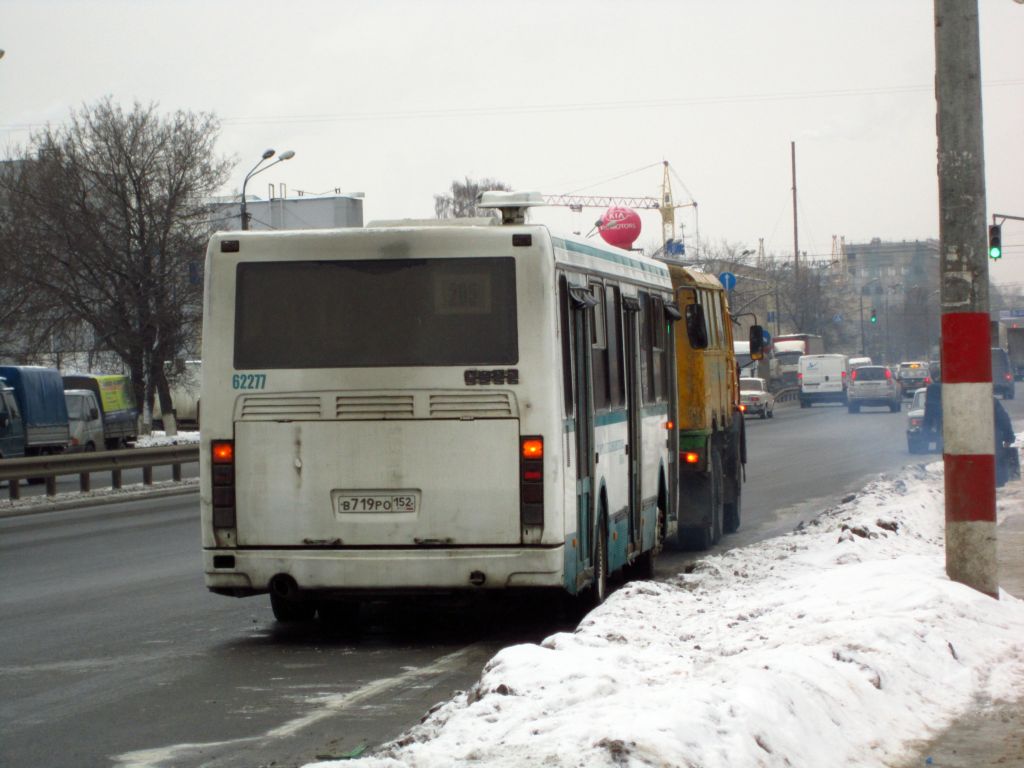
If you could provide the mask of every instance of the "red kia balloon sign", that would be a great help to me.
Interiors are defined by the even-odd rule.
[[[628,250],[639,237],[641,230],[641,220],[638,214],[632,209],[621,207],[610,207],[602,216],[597,225],[602,238],[610,245]]]

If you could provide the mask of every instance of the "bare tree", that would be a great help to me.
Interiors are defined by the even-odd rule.
[[[206,198],[225,181],[231,163],[213,154],[219,126],[214,116],[180,111],[161,117],[155,104],[136,104],[127,112],[108,98],[73,113],[65,126],[46,128],[31,137],[29,148],[0,180],[0,195],[8,201],[6,214],[0,219],[1,253],[20,289],[45,298],[46,312],[32,319],[41,327],[64,330],[82,323],[91,330],[95,345],[115,351],[131,373],[138,403],[150,403],[155,389],[166,414],[172,410],[164,363],[180,355],[196,332],[201,316],[201,285],[194,279],[208,236]]]
[[[495,215],[492,210],[476,208],[480,192],[496,190],[508,191],[512,188],[503,182],[494,179],[486,178],[475,181],[467,177],[463,181],[453,180],[447,193],[440,195],[434,195],[435,213],[437,219],[445,219],[471,217],[490,217]]]

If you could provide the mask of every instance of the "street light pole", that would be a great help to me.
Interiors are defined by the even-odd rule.
[[[261,158],[245,177],[242,185],[240,210],[241,218],[241,230],[249,230],[248,217],[246,207],[246,187],[250,178],[281,162],[291,159],[295,154],[294,150],[289,150],[281,154],[273,163],[263,166],[264,162],[272,157],[275,153],[275,149],[268,149],[263,152]]]

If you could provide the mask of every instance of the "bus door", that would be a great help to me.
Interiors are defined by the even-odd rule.
[[[580,571],[591,566],[593,544],[591,534],[594,529],[595,505],[593,482],[594,440],[594,424],[591,385],[591,337],[592,309],[598,301],[588,289],[580,287],[570,287],[573,362],[574,376],[573,398],[577,455],[577,483],[578,537],[580,545],[576,553]]]
[[[641,484],[642,440],[640,356],[642,352],[641,335],[642,330],[640,301],[633,297],[623,297],[624,316],[625,366],[627,421],[628,427],[627,431],[629,467],[629,539],[634,551],[639,552],[642,545],[642,531],[640,521],[642,491]]]

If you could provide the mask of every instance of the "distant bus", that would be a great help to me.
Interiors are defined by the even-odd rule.
[[[590,241],[554,235],[543,225],[460,225],[444,225],[310,231],[217,233],[206,256],[202,368],[201,509],[205,581],[211,591],[236,597],[268,593],[278,621],[307,621],[316,615],[349,616],[363,597],[424,593],[547,588],[598,602],[604,598],[610,573],[650,576],[674,508],[672,426],[674,303],[668,269],[658,261]],[[531,199],[505,194],[490,202],[520,223]]]

